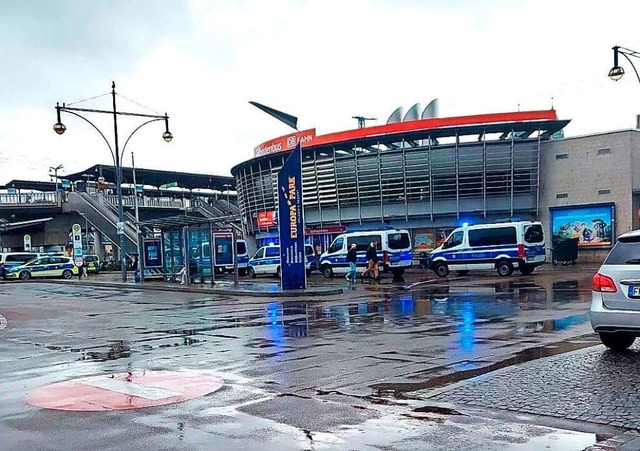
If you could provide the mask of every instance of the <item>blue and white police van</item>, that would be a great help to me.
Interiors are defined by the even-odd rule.
[[[367,267],[366,251],[371,242],[377,242],[376,246],[380,269],[384,272],[390,272],[395,276],[401,276],[405,270],[412,266],[412,251],[411,238],[408,230],[385,230],[361,231],[344,233],[336,237],[326,252],[322,254],[320,261],[320,269],[325,278],[332,278],[334,274],[346,274],[349,269],[349,264],[346,260],[348,250],[355,242],[357,251],[357,259],[356,266],[359,271],[363,270]]]
[[[281,266],[280,251],[280,246],[274,244],[260,247],[248,262],[248,273],[253,279],[259,275],[276,275],[280,277]],[[315,268],[314,248],[309,244],[305,244],[306,270],[308,276]]]
[[[452,231],[443,244],[430,253],[428,263],[428,267],[440,277],[446,277],[452,269],[465,276],[470,270],[496,270],[499,275],[505,277],[510,276],[516,268],[521,274],[528,275],[545,262],[545,241],[542,222],[519,221],[517,222],[499,223],[476,225],[464,225]]]

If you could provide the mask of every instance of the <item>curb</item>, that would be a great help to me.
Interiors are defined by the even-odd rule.
[[[301,297],[313,297],[339,295],[344,293],[343,288],[336,288],[316,290],[314,289],[283,291],[264,291],[240,289],[210,288],[206,289],[202,288],[191,288],[164,286],[150,286],[143,283],[134,284],[132,283],[124,283],[102,282],[94,283],[78,281],[74,282],[63,280],[46,280],[45,283],[52,283],[64,285],[77,285],[89,287],[119,288],[120,289],[156,291],[179,292],[205,294],[216,294],[232,296],[261,297],[265,297],[274,296],[290,298]]]

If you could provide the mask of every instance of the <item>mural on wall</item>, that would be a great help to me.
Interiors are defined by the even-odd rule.
[[[610,246],[613,244],[614,232],[615,206],[613,204],[599,204],[601,205],[579,206],[574,206],[551,209],[551,227],[553,240],[561,240],[573,238],[579,238],[579,247],[602,246]]]

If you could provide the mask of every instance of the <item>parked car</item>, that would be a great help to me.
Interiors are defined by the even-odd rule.
[[[29,252],[8,252],[4,253],[0,253],[0,276],[4,277],[7,269],[17,266],[19,266],[39,256],[39,253]]]
[[[617,350],[623,350],[629,348],[640,334],[640,229],[620,236],[596,274],[593,276],[592,299],[590,310],[591,323],[594,331],[598,333],[603,344],[609,348]]]
[[[509,277],[516,268],[524,275],[531,274],[537,266],[542,265],[545,261],[545,239],[541,222],[519,221],[511,222],[464,226],[455,229],[441,246],[431,252],[429,256],[428,265],[439,277],[446,277],[451,270],[456,270],[461,276],[474,269],[496,270],[499,276]]]
[[[74,274],[78,274],[78,268],[74,263],[72,257],[50,256],[41,256],[33,259],[21,265],[12,267],[7,269],[4,277],[7,279],[13,279],[28,280],[33,277],[61,277],[67,279],[71,279]]]
[[[363,270],[367,266],[366,251],[372,241],[377,243],[377,253],[380,267],[382,272],[392,272],[394,276],[401,276],[405,270],[411,267],[413,262],[411,239],[408,230],[382,230],[362,231],[345,233],[337,236],[328,249],[320,258],[320,269],[325,277],[331,278],[336,274],[346,274],[350,268],[346,258],[348,250],[353,243],[357,245],[357,260],[356,265],[359,270]]]
[[[87,272],[92,272],[96,274],[99,274],[101,267],[101,263],[98,255],[85,255],[84,258],[85,262],[87,262]]]
[[[249,259],[248,266],[248,272],[251,277],[254,278],[258,275],[277,275],[279,278],[281,268],[280,249],[279,245],[270,245],[259,248],[251,259]],[[306,266],[307,276],[315,269],[315,260],[313,246],[305,244]]]

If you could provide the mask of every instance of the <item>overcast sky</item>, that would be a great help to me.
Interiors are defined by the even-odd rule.
[[[64,165],[66,172],[77,172],[97,163],[109,164],[112,158],[101,136],[86,123],[70,115],[62,115],[68,131],[60,137],[53,132],[56,101],[69,103],[108,93],[113,79],[118,93],[136,103],[118,97],[119,107],[124,111],[169,113],[174,140],[168,145],[161,140],[162,124],[148,124],[130,140],[123,164],[130,165],[130,151],[135,151],[138,167],[229,175],[229,168],[252,157],[255,145],[290,131],[287,127],[248,104],[251,99],[299,116],[299,128],[316,128],[318,135],[358,127],[353,115],[377,117],[382,125],[395,108],[440,98],[440,116],[449,116],[538,109],[556,108],[560,118],[573,120],[564,132],[569,136],[635,127],[635,115],[640,113],[640,85],[627,61],[620,59],[628,74],[616,84],[606,77],[613,61],[611,46],[618,45],[640,50],[637,22],[640,12],[639,1],[467,0],[440,1],[408,0],[270,0],[224,1],[132,0],[90,1],[0,0],[0,27],[2,31],[0,83],[0,185],[13,179],[48,180],[48,166]],[[106,115],[87,115],[112,141],[113,121]],[[121,144],[142,121],[123,117],[119,123]],[[110,109],[109,95],[73,106]]]

